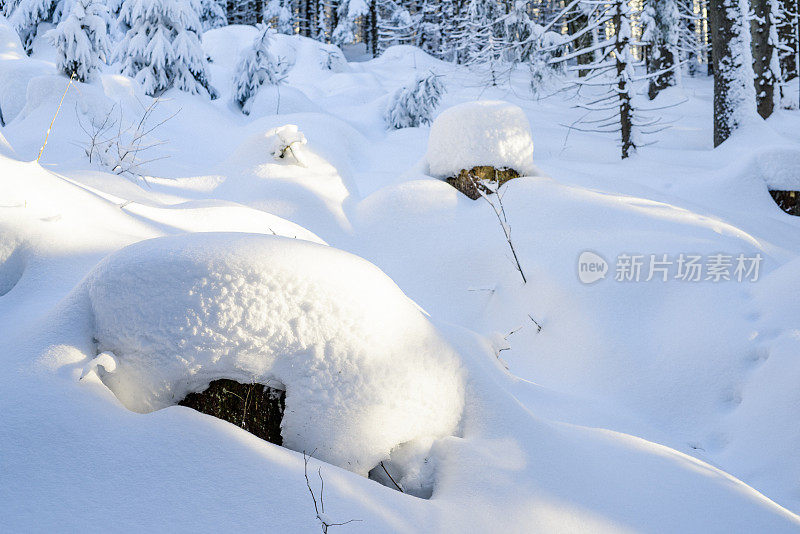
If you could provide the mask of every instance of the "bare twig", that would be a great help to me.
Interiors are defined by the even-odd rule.
[[[529,314],[528,315],[528,316],[533,323],[537,326],[537,333],[541,332],[542,330],[542,325],[538,322]]]
[[[380,465],[381,467],[386,474],[398,490],[404,493],[406,492],[403,489],[395,480],[386,468],[383,462],[381,460]]]
[[[502,197],[499,193],[499,183],[496,176],[494,181],[490,181],[483,184],[478,184],[477,190],[482,197],[489,203],[496,215],[512,253],[516,268],[519,272],[523,280],[523,283],[528,283],[517,255],[511,236],[511,231],[503,204]],[[488,195],[494,192],[497,202],[492,201]],[[492,190],[492,183],[496,184]]]
[[[38,164],[42,155],[45,147],[48,141],[49,135],[62,106],[64,100],[69,89],[72,85],[75,77],[75,73],[73,73],[70,78],[67,86],[63,94],[56,111],[47,130],[45,138],[36,160]]]
[[[321,484],[319,498],[319,505],[309,479],[308,472],[308,464],[311,456],[303,450],[304,468],[304,476],[308,490],[311,495],[315,511],[316,517],[320,522],[323,534],[327,534],[329,528],[335,526],[340,526],[355,522],[360,522],[360,519],[351,519],[347,521],[339,523],[328,522],[328,518],[325,514],[324,503],[324,480],[321,474],[321,466],[318,470],[318,474]],[[316,449],[311,453],[315,453]]]

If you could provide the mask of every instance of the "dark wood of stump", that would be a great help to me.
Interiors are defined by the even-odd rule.
[[[481,197],[481,191],[487,194],[491,193],[490,189],[483,185],[483,181],[496,182],[499,186],[512,179],[521,176],[517,171],[511,168],[497,168],[490,166],[476,166],[469,170],[464,169],[456,176],[447,178],[446,181],[470,199],[475,200]]]
[[[782,210],[791,215],[800,216],[800,192],[796,191],[770,190],[770,194],[776,203]]]
[[[280,427],[285,407],[285,392],[259,384],[242,384],[233,380],[222,379],[213,381],[205,391],[190,394],[178,404],[232,423],[262,439],[278,445],[282,445]]]

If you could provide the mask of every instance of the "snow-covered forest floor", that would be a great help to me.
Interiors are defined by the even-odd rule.
[[[246,272],[261,250],[281,250],[280,272],[306,300],[296,331],[355,332],[345,340],[330,335],[323,350],[344,355],[386,346],[391,359],[344,373],[361,395],[328,396],[309,385],[321,404],[304,408],[316,418],[333,409],[356,412],[351,426],[329,430],[342,434],[342,450],[366,450],[421,414],[391,406],[393,419],[358,420],[359,402],[392,403],[406,388],[421,395],[419,410],[459,422],[450,436],[414,442],[391,455],[406,484],[433,491],[429,499],[402,493],[361,475],[313,458],[308,465],[315,491],[324,477],[325,522],[344,523],[330,532],[626,532],[798,532],[800,520],[800,219],[781,212],[768,193],[769,188],[800,190],[800,111],[777,110],[765,123],[747,125],[716,150],[712,148],[712,80],[684,76],[681,87],[665,90],[652,105],[672,125],[623,163],[614,137],[568,129],[583,114],[569,92],[531,97],[526,72],[504,73],[495,88],[480,74],[433,59],[413,47],[393,47],[377,59],[323,68],[322,44],[300,37],[276,36],[276,52],[292,64],[286,85],[261,91],[247,117],[232,102],[231,81],[239,52],[256,37],[252,27],[228,26],[202,35],[218,100],[169,90],[153,109],[141,177],[115,175],[85,155],[92,120],[133,126],[152,102],[133,81],[109,68],[95,82],[69,88],[40,159],[35,162],[68,80],[55,72],[53,49],[41,38],[28,58],[13,31],[0,19],[0,103],[7,125],[0,129],[0,521],[4,531],[220,531],[315,532],[320,526],[304,475],[303,454],[261,440],[230,424],[176,405],[145,414],[134,386],[118,383],[115,396],[100,377],[113,367],[95,360],[99,335],[160,347],[159,328],[173,319],[170,293],[182,283],[182,269],[171,269],[169,240],[95,268],[106,255],[144,239],[196,232],[242,232],[266,236],[196,238],[181,256],[192,269],[219,274]],[[521,106],[530,121],[540,176],[515,179],[504,186],[504,208],[527,284],[523,284],[495,214],[484,199],[473,201],[425,172],[429,127],[387,131],[382,113],[391,94],[421,71],[439,73],[447,91],[439,111],[470,100],[502,100]],[[649,255],[762,256],[758,281],[687,281],[673,278],[646,280]],[[424,324],[396,288],[357,259],[314,247],[275,245],[275,235],[326,244],[372,262],[430,317]],[[273,128],[295,124],[309,142],[296,148],[297,161],[275,159]],[[609,262],[607,278],[585,285],[578,278],[578,257],[590,250]],[[644,255],[641,281],[615,281],[618,255]],[[464,407],[436,395],[460,387],[435,373],[464,378]],[[248,315],[256,303],[235,300],[219,314]],[[262,326],[282,321],[277,304]],[[351,306],[363,316],[336,318]],[[212,247],[207,258],[190,247]],[[324,287],[328,269],[336,288]],[[369,388],[393,392],[390,400]]]

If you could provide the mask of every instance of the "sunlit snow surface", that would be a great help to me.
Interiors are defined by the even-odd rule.
[[[0,103],[8,125],[0,130],[0,518],[3,530],[312,532],[319,528],[304,479],[302,454],[261,441],[231,424],[176,406],[142,414],[129,410],[99,378],[114,366],[96,350],[141,345],[159,319],[177,300],[170,294],[199,273],[166,262],[169,252],[202,237],[168,237],[175,246],[130,256],[117,287],[128,303],[115,300],[112,286],[99,299],[88,291],[105,256],[146,239],[197,232],[240,232],[268,237],[209,238],[207,273],[228,270],[225,259],[246,258],[239,238],[273,243],[301,239],[287,247],[321,288],[328,262],[346,285],[310,303],[340,302],[345,294],[365,317],[337,351],[377,349],[353,365],[380,362],[379,375],[364,373],[364,388],[340,405],[320,397],[320,409],[344,417],[351,406],[375,410],[380,444],[344,427],[335,429],[372,462],[396,442],[424,435],[421,457],[407,444],[385,459],[409,466],[406,483],[418,477],[434,484],[431,500],[401,494],[347,469],[312,458],[308,467],[325,479],[326,518],[349,523],[341,532],[537,532],[796,532],[800,527],[800,397],[800,221],[781,212],[769,198],[768,187],[799,189],[799,112],[779,111],[766,124],[749,127],[712,152],[710,80],[684,78],[685,88],[666,91],[657,102],[674,126],[622,164],[615,139],[567,129],[581,114],[564,94],[532,101],[524,72],[513,74],[498,87],[408,47],[395,47],[378,59],[324,71],[319,44],[297,37],[277,37],[278,53],[294,64],[286,86],[263,95],[247,118],[230,101],[230,82],[238,51],[252,41],[254,28],[229,27],[204,34],[212,81],[222,95],[216,102],[169,91],[155,113],[157,121],[181,111],[160,128],[145,180],[117,176],[87,162],[80,120],[120,113],[127,122],[150,102],[133,83],[109,69],[96,83],[70,88],[39,165],[34,161],[67,82],[54,73],[52,52],[43,41],[27,59],[5,24],[0,22]],[[385,132],[381,114],[389,95],[413,78],[415,70],[443,73],[448,90],[442,109],[476,100],[507,101],[522,108],[532,129],[535,164],[544,175],[514,180],[505,187],[504,207],[528,283],[523,286],[494,213],[484,200],[472,202],[426,172],[429,128]],[[762,255],[758,282],[659,281],[616,282],[614,268],[620,254]],[[436,397],[415,400],[435,414],[461,413],[459,424],[430,424],[434,430],[394,432],[423,424],[388,417],[409,407],[406,387],[428,392],[437,380],[456,385],[464,372],[464,411],[433,405]],[[309,142],[297,148],[298,161],[274,159],[270,130],[295,124]],[[589,249],[611,264],[607,278],[585,286],[577,277],[577,258]],[[250,264],[255,295],[274,281],[267,259]],[[341,324],[321,313],[309,333],[337,341]],[[370,277],[393,296],[364,295]],[[433,364],[421,387],[412,374]],[[377,383],[396,394],[368,396]],[[281,324],[273,316],[257,325]]]

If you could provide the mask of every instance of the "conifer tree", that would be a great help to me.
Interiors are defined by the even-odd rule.
[[[228,24],[226,15],[224,10],[217,0],[196,0],[200,3],[197,8],[199,12],[199,16],[203,31],[204,31],[225,26]]]
[[[352,43],[356,40],[356,21],[358,18],[368,14],[369,10],[369,6],[365,0],[340,0],[336,10],[337,17],[336,24],[331,37],[331,42],[337,46],[341,46]]]
[[[643,32],[641,40],[649,45],[650,59],[647,65],[648,73],[653,74],[649,82],[648,96],[652,101],[663,89],[678,84],[678,72],[677,67],[679,56],[679,36],[681,19],[676,0],[648,0],[641,18]]]
[[[19,0],[11,15],[10,22],[19,34],[23,46],[29,55],[32,51],[33,42],[37,35],[38,28],[41,23],[48,22],[59,23],[69,12],[75,0]]]
[[[273,54],[270,49],[275,31],[268,24],[262,24],[258,26],[259,32],[251,47],[243,51],[237,69],[234,80],[234,100],[245,115],[249,115],[253,99],[263,85],[280,85],[285,79],[287,70],[286,65]]]
[[[194,94],[207,92],[212,99],[217,97],[216,91],[210,84],[207,73],[207,61],[200,42],[200,22],[197,14],[189,3],[178,0],[124,0],[120,13],[120,21],[129,28],[116,50],[116,56],[121,62],[121,72],[136,79],[143,86],[146,93],[153,97],[172,87]]]
[[[269,0],[264,11],[264,20],[274,25],[278,33],[287,34],[294,34],[294,17],[293,8],[291,0]]]
[[[440,3],[436,0],[424,0],[420,10],[419,19],[417,25],[417,34],[416,45],[427,53],[437,57],[442,57],[443,53],[442,29],[443,25],[443,14]]]
[[[108,14],[106,6],[95,0],[77,0],[70,14],[55,28],[49,31],[46,35],[57,50],[57,67],[59,71],[82,82],[88,81],[107,60],[110,49],[107,33],[107,26]]]
[[[433,73],[417,76],[412,83],[399,89],[391,98],[385,113],[385,119],[389,127],[395,129],[415,127],[430,124],[433,119],[433,113],[440,104],[445,88],[439,77]]]

